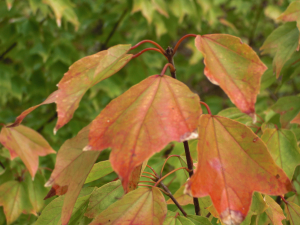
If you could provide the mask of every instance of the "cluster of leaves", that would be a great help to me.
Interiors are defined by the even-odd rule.
[[[300,1],[294,1],[287,7],[281,2],[267,7],[267,1],[259,2],[236,1],[234,7],[225,0],[171,1],[170,6],[159,0],[146,1],[136,0],[120,4],[114,8],[116,14],[125,3],[125,9],[112,28],[119,26],[129,43],[137,40],[146,33],[139,28],[147,24],[149,30],[154,29],[157,36],[167,39],[168,35],[174,38],[175,22],[170,27],[167,21],[177,18],[179,24],[205,18],[203,23],[194,25],[195,31],[206,30],[205,26],[209,25],[211,34],[219,23],[228,29],[218,31],[249,38],[240,39],[226,34],[187,35],[178,44],[193,36],[194,45],[186,41],[193,54],[189,62],[192,69],[187,70],[179,63],[176,71],[173,61],[174,52],[181,52],[184,59],[187,54],[177,46],[165,50],[155,43],[158,49],[149,48],[135,55],[131,52],[142,44],[153,41],[144,41],[133,47],[129,44],[107,47],[111,34],[98,46],[89,46],[91,39],[83,37],[83,27],[93,23],[92,19],[101,7],[94,1],[76,1],[77,6],[84,6],[78,12],[69,1],[32,1],[17,3],[7,0],[0,8],[4,13],[1,30],[12,33],[11,38],[1,35],[1,43],[10,47],[1,54],[2,103],[9,106],[14,98],[23,99],[31,106],[36,104],[32,97],[49,95],[45,101],[28,109],[18,116],[14,123],[3,127],[0,134],[0,141],[4,147],[1,151],[0,193],[0,204],[4,210],[0,212],[0,223],[7,223],[64,224],[174,224],[178,223],[187,224],[298,224],[300,217],[299,195],[300,157],[300,126],[299,66],[299,35],[298,24]],[[221,111],[220,103],[214,110],[219,115],[213,115],[207,107],[208,114],[202,114],[199,96],[183,83],[175,79],[175,70],[181,81],[186,81],[202,70],[207,79],[222,89],[233,103],[225,103],[234,106]],[[43,137],[33,130],[20,124],[27,115],[34,115],[36,107],[51,103],[56,103],[58,121],[53,125],[56,114],[52,112],[29,125],[49,136],[54,126],[54,134],[62,127],[73,131],[51,139],[55,147],[60,146],[57,155]],[[254,34],[259,25],[262,9],[272,22],[262,33],[272,29],[274,18],[285,22],[272,32],[265,41]],[[238,27],[248,24],[245,18],[234,24],[230,20],[247,15],[251,18],[250,6],[257,9],[252,33],[248,37],[246,30]],[[157,69],[163,67],[163,60],[147,58],[147,53],[139,56],[147,50],[155,50],[167,58],[167,63],[161,73],[157,75]],[[126,33],[128,19],[146,18],[135,28],[140,32]],[[81,101],[81,113],[76,115],[87,119],[71,126],[66,125],[73,117]],[[73,63],[58,84],[58,91],[53,88],[67,66],[79,58],[96,50],[102,50],[97,53],[83,58]],[[262,53],[273,57],[273,67],[269,56],[263,58],[264,64],[249,46],[261,47]],[[7,111],[1,114],[5,123],[11,122],[11,117],[25,107],[19,105],[14,113]],[[37,89],[24,98],[27,89],[22,89],[21,82],[32,82],[30,89]],[[92,104],[81,100],[89,93],[88,99],[92,99],[99,90],[103,91]],[[143,65],[150,67],[145,74],[137,78],[138,69],[144,70]],[[78,54],[70,40],[85,50]],[[195,78],[189,86],[195,91],[194,85],[204,79]],[[38,156],[46,156],[50,161],[38,163]],[[124,76],[105,80],[119,71]],[[89,8],[97,8],[88,16],[83,12]],[[61,145],[61,142],[80,130],[78,134]],[[14,78],[20,82],[15,82],[11,77],[15,70],[20,74]],[[107,148],[111,148],[110,159],[105,158]],[[169,65],[172,77],[164,74]],[[110,41],[116,43],[124,42],[118,37]],[[117,83],[124,80],[125,85],[120,88]],[[203,92],[199,91],[201,98],[207,102]],[[109,7],[109,3],[104,3],[102,11]],[[69,35],[69,29],[74,29],[75,35]],[[56,29],[57,33],[52,34],[48,28]],[[49,169],[52,174],[45,185],[45,177],[49,178]],[[279,98],[279,93],[291,95]],[[121,95],[131,84],[136,84]],[[59,196],[50,202],[49,197]],[[192,215],[194,210],[191,204],[195,206],[196,215]],[[113,17],[113,10],[106,15]],[[42,78],[32,79],[33,74]],[[109,99],[119,96],[108,104]],[[193,161],[196,169],[193,176]],[[265,42],[254,46],[254,42]],[[34,214],[30,218],[23,214]],[[91,120],[91,124],[81,129]],[[124,73],[121,69],[127,64]],[[269,99],[270,94],[276,101]],[[86,118],[87,111],[92,113]],[[100,108],[104,108],[97,117]],[[198,62],[203,58],[204,64]],[[58,75],[46,77],[53,73]]]

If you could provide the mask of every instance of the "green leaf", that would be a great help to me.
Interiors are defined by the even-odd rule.
[[[203,216],[191,215],[189,215],[186,217],[196,225],[211,225],[211,223],[208,218],[207,218]]]
[[[296,225],[300,224],[300,206],[299,206],[292,202],[288,202],[288,204],[286,204],[287,210],[287,219],[290,221],[291,225]]]
[[[296,96],[286,96],[288,97],[283,97],[278,100],[271,108],[271,109],[280,114],[280,118],[281,126],[284,128],[288,126],[291,120],[293,120],[297,115],[300,111],[300,97]]]
[[[187,218],[183,216],[179,216],[181,215],[177,212],[177,213],[170,211],[168,211],[168,213],[163,223],[163,225],[194,225],[194,223],[190,220]]]
[[[111,182],[95,190],[94,191],[91,196],[89,200],[89,204],[87,209],[84,215],[90,218],[94,218],[113,203],[120,199],[124,194],[124,191],[120,180],[112,182]]]
[[[252,120],[250,116],[246,114],[241,112],[238,108],[234,107],[230,107],[230,108],[225,109],[219,112],[217,115],[231,119],[241,123],[246,124],[250,122],[252,122]]]
[[[35,224],[36,225],[61,225],[62,223],[61,216],[61,212],[63,208],[64,200],[65,196],[61,196],[55,199],[45,207]],[[89,187],[82,189],[75,203],[71,219],[70,220],[70,224],[74,223],[78,218],[78,217],[77,213],[80,213],[83,217],[84,211],[81,210],[83,207],[87,207],[88,202],[91,195],[94,189],[95,188]]]
[[[291,58],[292,54],[297,51],[299,47],[298,44],[299,36],[299,32],[295,24],[296,23],[287,23],[279,27],[270,34],[264,43],[260,50],[262,50],[262,54],[270,54],[274,56],[273,63],[273,70],[276,75],[277,79],[279,77],[281,70],[285,63]]]
[[[86,178],[85,183],[88,183],[94,181],[103,177],[113,172],[113,170],[109,161],[110,160],[105,160],[107,161],[102,161],[97,163],[93,165],[92,169],[88,175],[87,180]]]
[[[74,24],[74,25],[77,31],[79,24],[78,19],[76,13],[74,12],[72,3],[68,0],[43,0],[43,2],[47,4],[51,7],[55,14],[57,24],[60,28],[61,24],[61,18],[63,17],[68,21]]]
[[[28,196],[22,183],[23,182],[15,181],[8,181],[0,186],[0,206],[3,206],[4,212],[7,222],[7,224],[10,224],[16,220],[21,214],[22,213],[29,213],[32,211],[32,207],[28,198]]]
[[[292,131],[284,129],[272,129],[269,128],[265,129],[261,138],[266,143],[269,150],[273,158],[278,166],[283,169],[289,178],[292,179],[295,169],[300,163],[300,152],[295,135]]]
[[[158,225],[163,224],[164,219],[167,213],[167,206],[164,197],[158,188],[155,187],[151,188],[139,188],[126,194],[122,199],[110,205],[107,209],[103,211],[94,219],[90,225],[95,225],[100,224],[104,225],[109,224],[119,224],[126,225],[133,224],[154,225]]]
[[[281,221],[285,219],[284,213],[283,212],[281,208],[272,198],[267,195],[266,194],[264,198],[269,207],[266,211],[267,214],[269,218],[274,225],[281,225],[282,223]]]

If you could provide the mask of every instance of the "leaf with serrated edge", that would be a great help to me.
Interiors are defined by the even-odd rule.
[[[120,180],[112,182],[111,182],[95,190],[92,194],[89,200],[89,204],[87,209],[84,215],[90,218],[94,218],[109,206],[118,200],[124,195],[124,191],[122,187],[121,182]]]
[[[256,101],[256,97],[259,92],[261,76],[267,68],[260,60],[256,53],[247,45],[242,43],[240,38],[225,34],[213,34],[209,35],[196,35],[195,44],[198,50],[201,51],[204,56],[205,69],[204,73],[213,84],[219,85],[225,92],[233,103],[243,112],[251,116],[255,121],[255,110],[254,105]]]
[[[278,166],[283,169],[290,179],[292,179],[295,169],[300,163],[300,152],[295,135],[292,131],[284,129],[272,129],[268,128],[265,129],[261,138],[266,144],[273,158]]]
[[[113,170],[109,161],[110,160],[104,160],[106,161],[102,161],[95,164],[93,166],[85,181],[85,183],[88,183],[94,181],[103,177],[113,172]]]
[[[264,199],[269,207],[266,211],[267,214],[270,220],[272,221],[273,225],[282,225],[282,223],[281,221],[285,219],[284,213],[283,212],[281,208],[272,198],[267,195],[265,195]]]
[[[100,224],[104,225],[109,224],[136,225],[140,224],[147,225],[158,225],[163,224],[164,219],[167,213],[167,206],[164,197],[158,188],[155,187],[151,188],[139,188],[126,194],[123,198],[109,206],[106,210],[102,211],[89,225],[95,225]]]
[[[13,222],[20,216],[22,212],[27,213],[31,211],[32,207],[29,201],[26,191],[21,182],[15,181],[8,181],[0,186],[0,206],[3,206],[4,213],[7,221],[7,224],[11,224]]]
[[[126,54],[130,49],[131,45],[117,45],[105,50],[97,53],[93,55],[87,56],[77,61],[71,65],[68,71],[57,85],[59,89],[51,94],[44,102],[28,109],[21,113],[21,114],[11,126],[16,126],[20,124],[25,117],[27,115],[36,108],[42,105],[55,102],[57,105],[58,120],[54,129],[54,133],[71,120],[75,111],[78,107],[81,99],[88,89],[103,80],[111,76],[116,73],[128,63],[132,59],[132,54]]]
[[[267,38],[260,49],[263,52],[260,54],[270,54],[274,56],[273,61],[273,70],[275,74],[276,72],[276,78],[278,78],[280,74],[281,70],[286,62],[290,59],[293,53],[297,50],[298,46],[299,32],[294,23],[287,23],[283,25],[274,30]]]
[[[287,127],[292,119],[295,118],[300,111],[300,97],[298,96],[286,96],[288,97],[283,97],[279,99],[278,100],[271,108],[271,109],[280,114],[280,119],[281,125],[283,128]]]
[[[186,191],[195,197],[202,197],[210,194],[213,203],[222,220],[226,224],[238,224],[242,222],[247,214],[250,206],[253,192],[258,191],[266,194],[277,195],[282,195],[293,189],[290,181],[282,169],[278,167],[272,158],[266,146],[260,138],[249,128],[242,124],[227,118],[209,115],[201,115],[198,130],[199,134],[198,147],[198,165],[195,173],[187,183]]]
[[[170,141],[177,141],[181,142],[198,136],[196,131],[198,118],[201,112],[198,95],[194,94],[185,84],[169,76],[154,75],[149,77],[138,84],[132,87],[126,92],[109,103],[105,108],[92,123],[89,136],[89,145],[83,150],[102,150],[111,147],[110,161],[114,170],[121,178],[124,189],[126,189],[129,177],[134,168],[150,157],[155,153],[163,149]]]
[[[87,176],[92,168],[93,165],[99,156],[100,152],[83,152],[82,148],[87,145],[88,141],[89,125],[80,131],[75,137],[66,141],[61,147],[57,155],[55,167],[48,182],[44,186],[52,186],[51,190],[46,198],[50,197],[54,195],[61,195],[66,193],[64,200],[64,204],[62,210],[62,223],[63,225],[67,224],[71,216],[74,205]]]
[[[51,147],[45,139],[38,133],[30,128],[25,126],[21,125],[17,127],[9,128],[3,127],[0,134],[0,143],[2,143],[4,147],[8,149],[10,153],[12,159],[18,156],[20,157],[33,178],[34,178],[39,165],[39,156],[47,156],[45,155],[56,153]]]
[[[296,225],[300,224],[300,206],[296,205],[295,203],[291,202],[288,201],[286,205],[287,209],[286,212],[287,210],[287,219],[290,221],[291,225]]]

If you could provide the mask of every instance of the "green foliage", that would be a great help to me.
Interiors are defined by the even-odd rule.
[[[158,0],[25,0],[21,1],[8,0],[0,2],[0,122],[3,126],[0,137],[0,224],[68,224],[111,223],[105,218],[134,220],[130,210],[136,210],[136,223],[145,222],[145,218],[154,218],[152,224],[195,224],[208,225],[226,222],[227,217],[220,213],[220,207],[207,196],[199,193],[201,216],[196,216],[192,197],[184,194],[185,184],[189,176],[186,170],[174,170],[181,167],[189,167],[180,138],[171,137],[164,142],[172,142],[163,149],[150,150],[157,138],[141,146],[141,152],[147,152],[148,165],[153,169],[144,166],[127,170],[126,163],[115,166],[130,154],[134,158],[137,152],[131,153],[129,144],[123,152],[117,152],[115,142],[120,134],[133,131],[132,124],[127,122],[139,117],[142,107],[122,121],[123,131],[115,130],[104,139],[111,141],[110,145],[103,145],[103,152],[81,151],[87,146],[92,146],[88,139],[90,123],[103,111],[112,116],[117,113],[116,107],[110,111],[103,110],[115,97],[117,106],[125,106],[126,98],[119,102],[117,97],[131,91],[130,87],[138,88],[141,81],[154,74],[159,74],[166,61],[163,55],[156,52],[146,52],[136,58],[132,58],[142,47],[129,51],[130,47],[143,40],[157,41],[165,49],[186,34],[198,34],[196,47],[193,38],[183,40],[174,57],[178,82],[183,83],[209,105],[212,113],[242,127],[241,132],[247,130],[253,140],[268,148],[273,159],[266,168],[277,168],[282,180],[286,173],[295,190],[286,193],[284,200],[269,197],[270,192],[257,193],[262,189],[253,189],[247,201],[252,203],[249,211],[245,210],[243,225],[256,224],[274,224],[297,225],[299,220],[300,190],[300,110],[299,95],[300,91],[299,12],[300,1],[246,0],[172,0],[168,1]],[[61,103],[54,97],[52,102],[63,105],[56,113],[54,104],[46,104],[33,111],[24,119],[23,124],[41,134],[49,143],[51,148],[44,152],[39,148],[32,149],[33,144],[18,136],[16,140],[22,140],[17,147],[8,146],[5,132],[10,128],[12,132],[23,127],[4,128],[26,109],[42,103],[51,93],[55,93],[58,85]],[[127,173],[130,186],[144,185],[154,185],[149,178],[152,169],[158,173],[162,170],[162,176],[171,172],[163,181],[173,195],[178,200],[187,216],[174,204],[170,196],[156,187],[148,188],[143,187],[125,194],[122,187],[123,178],[122,173]],[[194,163],[200,163],[204,155],[199,156],[198,140],[190,140],[189,145]],[[112,60],[106,50],[117,48],[121,44],[127,48]],[[165,135],[156,130],[154,120],[149,120],[152,137]],[[95,68],[81,72],[80,68],[95,62]],[[69,76],[79,78],[70,87],[67,83]],[[31,129],[21,135],[32,134],[31,141],[35,142],[37,138]],[[229,40],[214,41],[218,32]],[[111,146],[116,161],[108,160]],[[71,98],[70,107],[65,107],[63,99]],[[247,106],[236,96],[242,92]],[[240,172],[241,168],[237,162],[233,166],[235,172]],[[199,112],[195,107],[185,107],[182,113],[193,109]],[[248,76],[252,72],[261,74],[256,78]],[[64,109],[70,115],[62,121]],[[252,119],[254,110],[258,117],[254,124]],[[162,116],[164,112],[162,107],[156,115]],[[63,127],[54,136],[53,129]],[[144,43],[143,48],[153,47],[149,43]],[[231,163],[242,158],[226,155],[234,158]],[[87,75],[90,79],[86,83],[82,81]],[[47,155],[53,149],[59,153]],[[255,90],[250,96],[247,88]],[[243,191],[252,186],[244,184]],[[115,181],[117,173],[122,180]],[[22,151],[22,146],[31,146]],[[164,89],[164,96],[170,94]],[[209,48],[213,49],[216,53],[209,52]],[[86,61],[76,61],[85,57]],[[202,180],[199,185],[206,186]],[[98,75],[93,77],[95,70]],[[208,112],[202,107],[203,113]],[[160,121],[158,127],[164,122]]]

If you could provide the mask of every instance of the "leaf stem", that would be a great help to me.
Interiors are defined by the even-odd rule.
[[[162,173],[166,163],[167,162],[169,158],[173,157],[177,157],[180,158],[180,156],[178,155],[171,155],[167,157],[163,165],[160,173],[160,177],[162,177]]]
[[[168,188],[161,182],[160,185],[168,194],[167,194],[172,200],[175,204],[185,217],[187,216],[187,214],[183,209],[181,206],[174,197]]]
[[[131,58],[135,58],[139,56],[145,52],[151,50],[156,51],[164,55],[161,51],[162,50],[160,50],[156,48],[148,48],[144,49],[138,53],[132,56],[134,57]]]
[[[193,162],[192,158],[190,154],[188,142],[187,141],[183,141],[184,145],[185,152],[188,168],[191,172],[189,172],[189,173],[190,178],[193,174]],[[168,58],[168,62],[172,64],[174,68],[174,71],[170,70],[171,74],[171,75],[175,80],[176,78],[176,70],[173,58],[174,54],[174,50],[170,47],[168,47],[165,52],[165,56]],[[195,211],[196,215],[200,215],[200,207],[199,203],[198,198],[193,198],[193,202],[195,207]],[[184,38],[188,37],[186,34],[184,37],[180,39],[176,45],[177,45],[177,49],[180,43]],[[190,36],[194,36],[192,35],[191,35]]]
[[[138,43],[132,47],[131,48],[130,50],[132,50],[140,46],[141,44],[146,43],[150,43],[154,45],[160,49],[158,50],[162,51],[160,52],[164,54],[165,52],[165,50],[157,43],[151,40],[144,40]]]
[[[195,34],[188,34],[184,36],[176,43],[176,44],[173,51],[174,56],[179,46],[183,40],[189,37],[194,37],[198,36]]]
[[[149,172],[144,171],[143,173],[149,174],[150,175],[157,179],[158,179],[158,176],[155,175]]]
[[[156,172],[151,166],[147,165],[147,167],[153,171],[157,178],[158,178],[158,174]]]
[[[162,77],[165,73],[167,68],[168,68],[169,66],[171,71],[175,71],[175,70],[174,66],[170,63],[169,63],[165,64],[165,65],[160,74]]]
[[[288,203],[282,195],[280,196],[284,203],[288,205]]]
[[[150,187],[152,188],[155,186],[148,185],[138,184],[138,186]],[[168,193],[164,190],[158,187],[156,187],[160,189],[160,191],[161,191],[167,195],[168,197],[169,195],[169,193]]]
[[[200,104],[204,105],[206,107],[208,114],[212,115],[211,112],[210,108],[209,107],[205,102],[201,101],[200,100]]]
[[[155,184],[157,182],[151,181],[140,181],[138,182],[145,183],[154,183]]]
[[[157,180],[153,178],[148,176],[142,175],[140,176],[143,177],[151,179],[151,180],[155,181]]]
[[[188,168],[184,167],[179,167],[181,168],[178,168],[170,172],[164,176],[159,179],[154,186],[156,187],[160,182],[173,173],[181,169],[183,169],[188,170],[186,171],[190,173],[191,172]]]

